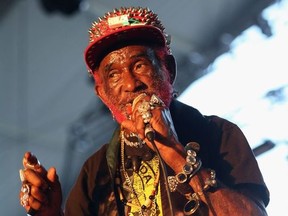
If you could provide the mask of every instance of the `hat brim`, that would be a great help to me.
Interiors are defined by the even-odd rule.
[[[88,68],[92,73],[96,69],[103,58],[110,52],[116,49],[126,45],[133,44],[148,44],[161,47],[165,47],[166,45],[165,37],[159,29],[153,26],[141,25],[134,26],[126,26],[118,29],[104,36],[98,38],[87,47],[84,53],[86,63]]]

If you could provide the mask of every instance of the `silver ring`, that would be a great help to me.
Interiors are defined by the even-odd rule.
[[[151,111],[150,110],[150,106],[149,102],[148,102],[144,100],[143,100],[139,106],[138,105],[138,110],[141,114],[144,113]]]
[[[150,99],[150,103],[151,109],[154,109],[156,107],[165,107],[165,105],[163,101],[157,96],[154,94],[153,94]]]
[[[21,191],[22,192],[25,194],[29,194],[30,192],[30,186],[27,184],[22,184]]]
[[[151,108],[150,103],[146,101],[142,101],[140,105],[138,107],[138,111],[141,115],[143,119],[144,123],[149,123],[152,117],[152,113],[150,112]]]
[[[23,191],[23,196],[21,197],[20,202],[23,207],[25,207],[29,205],[30,190],[30,186],[27,184],[22,184],[21,191],[22,193]]]

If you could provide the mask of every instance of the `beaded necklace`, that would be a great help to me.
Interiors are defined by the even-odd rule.
[[[132,176],[130,178],[125,167],[125,144],[124,133],[122,130],[121,135],[121,151],[120,155],[121,159],[121,171],[123,174],[125,181],[122,188],[121,185],[121,178],[119,172],[116,176],[115,184],[116,184],[120,200],[126,205],[130,207],[130,211],[129,215],[152,216],[157,216],[162,215],[160,209],[162,209],[161,196],[158,192],[160,186],[159,183],[160,177],[159,162],[159,158],[155,155],[151,161],[143,161],[141,166],[146,172],[146,168],[152,175],[145,176],[141,176],[141,168],[138,173],[133,172]],[[124,188],[130,191],[130,198],[126,199],[122,190]],[[150,180],[154,180],[153,185]],[[150,182],[147,184],[145,183]]]

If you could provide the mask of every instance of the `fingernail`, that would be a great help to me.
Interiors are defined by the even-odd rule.
[[[24,172],[21,168],[19,171],[19,173],[20,179],[22,183],[26,180],[25,177]]]

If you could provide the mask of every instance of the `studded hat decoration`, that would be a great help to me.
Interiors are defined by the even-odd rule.
[[[162,47],[166,47],[168,52],[170,53],[170,37],[165,33],[165,29],[158,18],[157,14],[147,8],[133,7],[125,8],[127,7],[122,7],[119,9],[115,9],[111,12],[106,13],[103,17],[98,18],[98,21],[93,22],[89,32],[90,39],[89,44],[85,51],[85,60],[88,68],[88,72],[92,75],[104,54],[114,47],[123,44],[133,42],[139,43],[140,42],[152,44]]]

